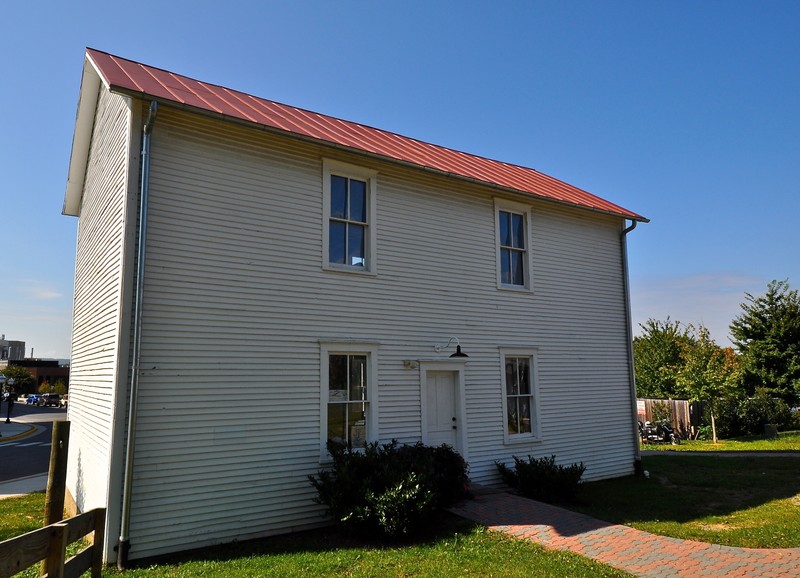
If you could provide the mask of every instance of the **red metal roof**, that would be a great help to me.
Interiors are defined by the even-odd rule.
[[[92,49],[87,49],[87,55],[109,88],[123,92],[172,102],[273,128],[278,130],[399,161],[427,169],[554,201],[587,208],[645,222],[644,217],[578,188],[535,170],[461,152],[382,130],[256,97],[223,87],[206,83]]]

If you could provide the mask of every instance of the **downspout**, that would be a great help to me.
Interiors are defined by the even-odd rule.
[[[127,565],[130,542],[129,536],[131,503],[131,494],[133,479],[133,461],[135,442],[141,342],[142,308],[145,262],[145,253],[148,206],[150,163],[150,139],[157,112],[157,103],[152,100],[143,131],[141,162],[141,176],[136,279],[133,324],[133,342],[128,424],[126,442],[121,520],[117,564],[122,571]]]
[[[632,219],[632,224],[621,231],[622,263],[626,322],[628,365],[632,419],[631,424],[633,437],[634,457],[634,475],[641,475],[643,471],[641,459],[640,443],[637,420],[638,416],[633,347],[633,335],[628,263],[627,240],[627,235],[636,228],[638,222]]]

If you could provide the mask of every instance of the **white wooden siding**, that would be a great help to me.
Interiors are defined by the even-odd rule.
[[[494,462],[518,456],[556,454],[561,462],[585,461],[587,480],[631,473],[633,464],[619,219],[532,201],[533,293],[497,290],[493,191],[437,177],[161,107],[153,135],[147,270],[145,276],[142,357],[131,532],[132,558],[310,527],[324,521],[306,476],[319,470],[319,341],[346,339],[378,343],[379,427],[381,441],[417,442],[421,435],[419,370],[404,368],[403,360],[446,358],[453,350],[435,353],[432,346],[456,335],[470,357],[465,370],[468,448],[473,481],[497,484]],[[337,159],[378,171],[377,208],[378,276],[322,271],[322,157]],[[537,347],[542,442],[534,444],[503,444],[500,347]]]
[[[137,181],[137,164],[131,161],[131,126],[133,116],[127,99],[100,89],[78,223],[69,401],[69,417],[71,424],[67,487],[80,510],[109,506],[111,512],[118,508],[119,488],[113,464],[121,459],[113,446],[125,413],[118,407],[126,392],[117,386],[127,373],[124,354],[127,347],[127,338],[123,307],[125,299],[125,253],[130,234],[125,227],[130,209],[128,198]],[[116,542],[118,531],[111,514],[105,542],[107,556]],[[116,417],[122,411],[122,419]]]

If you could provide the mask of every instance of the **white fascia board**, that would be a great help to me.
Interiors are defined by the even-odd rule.
[[[62,214],[70,216],[79,216],[92,132],[100,85],[101,77],[95,66],[87,54],[84,62],[75,127],[71,152],[66,189]]]

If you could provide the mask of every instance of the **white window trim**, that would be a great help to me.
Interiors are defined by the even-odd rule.
[[[538,369],[538,348],[508,348],[502,347],[500,351],[500,373],[502,408],[502,425],[505,444],[510,444],[541,441],[540,403]],[[517,434],[509,434],[507,423],[508,416],[506,378],[505,366],[507,357],[526,357],[530,359],[531,366],[530,370],[532,399],[531,417],[533,424],[531,433]]]
[[[327,450],[327,436],[329,389],[329,356],[338,354],[349,355],[362,354],[367,356],[367,397],[368,409],[366,422],[366,435],[368,443],[378,440],[378,386],[377,382],[378,374],[378,344],[373,342],[333,341],[320,342],[320,453],[320,462],[330,462],[330,455]]]
[[[376,218],[376,208],[377,172],[354,165],[329,159],[323,159],[323,196],[323,207],[322,270],[336,271],[366,275],[377,275]],[[329,262],[331,178],[334,174],[340,176],[362,180],[367,183],[367,229],[365,253],[367,267],[361,267]]]
[[[532,212],[530,206],[501,198],[494,198],[495,231],[496,269],[497,289],[527,292],[533,292],[532,267]],[[525,284],[521,285],[506,284],[502,282],[500,223],[500,211],[505,211],[524,215],[525,222],[526,244],[524,266]]]

